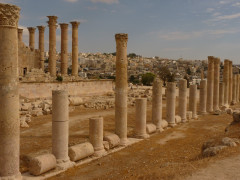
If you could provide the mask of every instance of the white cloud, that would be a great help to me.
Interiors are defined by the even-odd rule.
[[[215,9],[213,8],[207,8],[206,12],[209,13],[213,12]]]
[[[100,3],[113,4],[118,4],[119,2],[119,0],[91,0],[91,2],[96,3]]]
[[[240,2],[237,2],[232,5],[234,7],[240,7]]]
[[[218,3],[220,4],[227,4],[232,2],[228,0],[227,0],[223,0]]]
[[[240,13],[235,13],[237,14],[225,15],[221,16],[217,16],[215,20],[217,21],[222,20],[228,20],[235,19],[240,17]]]
[[[64,1],[72,3],[78,2],[78,0],[64,0]]]

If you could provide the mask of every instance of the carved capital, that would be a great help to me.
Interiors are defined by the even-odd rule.
[[[29,33],[35,33],[36,28],[32,27],[28,27],[27,30],[28,28]]]
[[[44,33],[45,29],[45,26],[37,26],[38,29],[40,33]]]
[[[68,29],[68,24],[66,23],[61,23],[59,24],[61,29]]]
[[[4,26],[17,28],[18,27],[18,23],[20,11],[20,8],[17,6],[9,4],[4,4],[0,3],[0,26]]]
[[[78,28],[78,27],[80,24],[80,22],[76,21],[71,21],[73,22],[69,22],[71,23],[73,28]]]
[[[23,29],[18,28],[18,34],[22,34],[23,33]]]
[[[220,58],[215,58],[214,61],[215,64],[218,65],[220,64]]]
[[[120,45],[124,47],[127,47],[128,38],[128,34],[120,33],[119,34],[115,34],[115,38],[117,45]]]
[[[47,21],[48,25],[51,26],[56,26],[57,22],[57,18],[59,17],[56,16],[47,16],[49,19],[49,21]]]
[[[214,63],[215,59],[215,57],[213,56],[208,56],[208,63]]]

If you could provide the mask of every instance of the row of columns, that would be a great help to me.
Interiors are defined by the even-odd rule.
[[[49,71],[51,76],[56,76],[56,38],[57,20],[58,16],[47,16],[49,20],[48,19],[49,33],[49,66],[48,64]],[[61,74],[63,75],[67,75],[68,73],[68,24],[66,23],[61,23],[60,25],[59,23],[61,30]],[[73,24],[72,25],[72,76],[78,76],[78,27],[80,23],[81,22],[75,21],[74,21],[69,23]],[[39,33],[39,40],[40,62],[40,68],[44,70],[44,36],[45,26],[37,26]],[[35,32],[36,28],[32,27],[28,27],[29,35],[29,46],[31,50],[35,50]],[[18,38],[21,43],[22,41],[22,35],[23,29],[18,29]]]

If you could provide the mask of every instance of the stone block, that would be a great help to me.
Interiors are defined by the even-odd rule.
[[[71,161],[77,161],[90,156],[94,154],[94,149],[91,143],[87,142],[81,144],[75,145],[69,148],[69,156]]]
[[[181,123],[181,117],[177,115],[175,117],[175,123],[178,123],[176,124]]]
[[[168,122],[167,121],[163,119],[161,123],[161,125],[163,129],[168,127]]]
[[[104,136],[104,138],[103,138],[105,142],[106,140],[109,144],[109,147],[112,148],[113,148],[119,145],[120,143],[120,138],[115,134],[111,134]]]
[[[152,133],[156,132],[156,125],[152,124],[153,123],[148,123],[146,126],[146,130],[148,134],[152,134]]]

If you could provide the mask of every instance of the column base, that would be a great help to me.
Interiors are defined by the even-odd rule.
[[[127,146],[128,142],[129,142],[127,138],[120,138],[120,144],[118,145],[123,146]]]
[[[236,101],[232,101],[231,104],[231,105],[235,105],[236,103]]]
[[[181,119],[181,123],[186,123],[187,121],[187,119]]]
[[[104,146],[102,149],[96,150],[94,152],[94,156],[97,157],[101,157],[107,154],[106,149],[105,151]]]
[[[140,139],[145,139],[150,137],[149,134],[144,134],[142,135],[135,135],[135,138]]]
[[[6,176],[0,177],[0,180],[22,180],[22,176],[20,172],[19,173],[19,174],[11,176]]]
[[[170,127],[174,127],[178,124],[174,123],[168,123],[168,126]]]
[[[193,117],[191,117],[195,120],[198,120],[198,115],[193,115]]]
[[[68,160],[65,160],[57,159],[57,168],[61,170],[65,170],[75,166],[75,162],[70,161],[69,157]]]
[[[209,114],[209,113],[205,111],[206,112],[203,111],[198,113],[201,115],[205,115]]]
[[[165,130],[161,127],[160,127],[156,129],[156,132],[160,133],[164,131]]]

